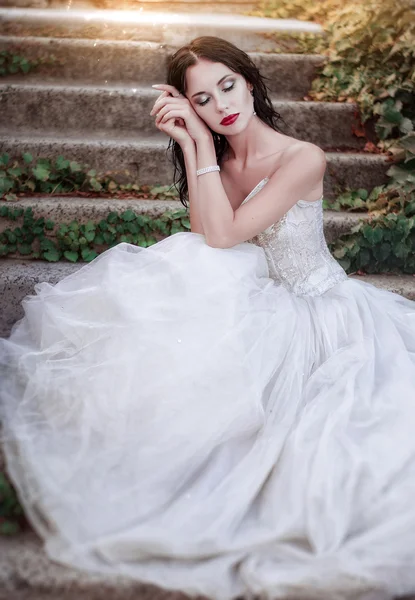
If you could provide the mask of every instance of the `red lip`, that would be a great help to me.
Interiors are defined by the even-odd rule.
[[[222,120],[220,124],[223,125],[229,125],[235,122],[239,115],[239,113],[235,113],[237,114],[230,115],[226,117]]]

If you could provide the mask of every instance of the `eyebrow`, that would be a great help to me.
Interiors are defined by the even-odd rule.
[[[233,74],[229,73],[228,74],[222,77],[217,83],[217,85],[220,85],[223,80],[227,77],[232,75]],[[196,93],[191,96],[192,99],[193,97],[207,93],[208,92],[202,91],[197,93]]]

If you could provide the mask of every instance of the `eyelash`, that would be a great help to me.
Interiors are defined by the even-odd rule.
[[[227,88],[224,88],[223,90],[224,92],[228,92],[232,90],[234,88],[235,84],[233,82],[232,85]],[[199,106],[203,106],[207,104],[209,100],[209,98],[204,101],[205,102],[199,103]]]

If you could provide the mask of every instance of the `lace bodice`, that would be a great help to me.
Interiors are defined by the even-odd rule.
[[[263,248],[269,265],[270,277],[279,282],[297,295],[317,296],[322,294],[338,282],[348,279],[346,273],[330,253],[325,240],[323,228],[322,198],[313,202],[300,200],[278,221],[264,231],[248,241]],[[269,180],[267,176],[255,187],[245,199],[242,204],[246,202],[262,189]]]

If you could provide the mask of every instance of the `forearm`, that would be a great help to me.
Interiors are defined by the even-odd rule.
[[[196,151],[195,143],[193,141],[183,148],[183,152],[186,172],[186,176],[188,187],[189,209],[190,222],[191,226],[191,231],[204,234],[204,230],[200,213],[199,202],[197,188],[197,179],[196,172],[197,168]]]
[[[219,245],[226,240],[234,218],[234,212],[225,191],[218,171],[214,171],[205,173],[196,178],[198,208],[204,231],[208,243]],[[196,168],[199,169],[217,164],[214,142],[212,138],[205,138],[201,140],[196,140]]]

